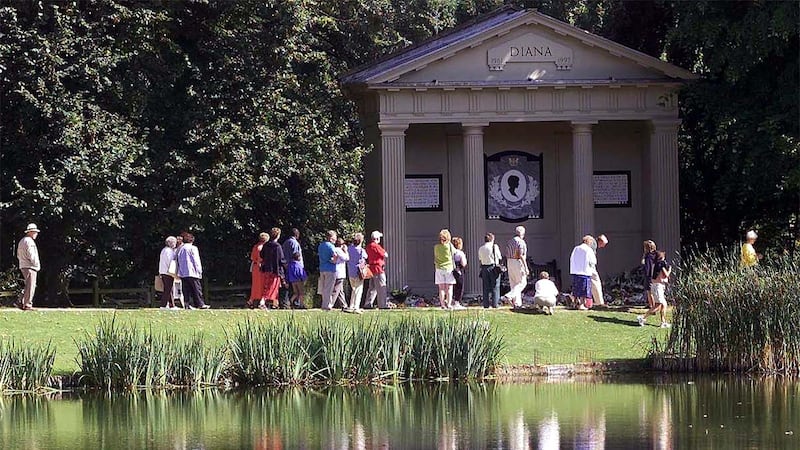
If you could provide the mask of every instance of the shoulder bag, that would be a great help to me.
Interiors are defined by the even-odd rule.
[[[494,266],[492,270],[495,276],[498,277],[502,275],[502,273],[506,272],[507,268],[503,265],[501,263],[497,258],[497,254],[499,253],[499,247],[495,244],[492,250],[492,255]]]
[[[362,263],[357,266],[358,268],[358,272],[359,278],[363,280],[367,280],[373,278],[374,276],[373,272],[372,272],[367,263]]]

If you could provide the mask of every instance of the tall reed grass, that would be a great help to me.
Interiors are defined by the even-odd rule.
[[[209,346],[204,343],[201,336],[196,335],[186,341],[180,341],[171,333],[154,334],[150,329],[144,330],[134,325],[118,324],[114,317],[110,320],[102,320],[96,329],[94,334],[88,333],[81,339],[76,340],[78,351],[78,361],[82,383],[88,386],[104,388],[109,390],[132,389],[140,387],[197,386],[215,384],[219,382],[227,362],[222,347]]]
[[[658,360],[668,365],[680,364],[688,369],[704,371],[752,371],[787,374],[800,372],[800,257],[778,257],[752,268],[739,268],[739,248],[690,252],[677,268],[676,282],[672,290],[675,303],[672,330],[664,352]]]
[[[356,384],[408,380],[437,379],[480,379],[490,375],[499,363],[504,346],[502,338],[486,321],[464,317],[433,317],[422,320],[403,318],[394,322],[387,322],[376,317],[350,324],[332,319],[307,322],[293,319],[285,320],[245,321],[229,334],[226,348],[206,344],[200,334],[182,342],[169,333],[156,334],[132,325],[118,324],[115,319],[101,321],[94,332],[76,341],[82,384],[111,390],[132,389],[141,387],[198,386],[224,383],[239,386],[265,386],[330,384]]]
[[[0,391],[34,391],[48,387],[56,352],[49,342],[45,345],[19,345],[12,341],[0,342]]]
[[[420,321],[406,318],[393,322],[366,319],[355,324],[329,320],[301,324],[293,320],[286,322],[265,321],[257,323],[248,321],[238,327],[229,338],[230,360],[229,376],[234,385],[276,385],[324,383],[353,384],[405,380],[438,379],[479,379],[491,374],[497,365],[504,347],[502,338],[485,322],[476,319],[435,317]]]

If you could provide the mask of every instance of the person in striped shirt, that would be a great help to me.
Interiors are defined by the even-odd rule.
[[[507,242],[506,251],[507,265],[510,287],[510,291],[504,295],[504,300],[510,303],[515,308],[521,307],[522,303],[522,293],[527,284],[527,277],[529,273],[527,265],[527,245],[524,239],[526,229],[522,226],[515,227],[515,236]]]

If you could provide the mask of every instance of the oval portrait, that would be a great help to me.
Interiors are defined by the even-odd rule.
[[[527,190],[527,182],[526,178],[521,171],[512,168],[504,173],[501,180],[501,191],[503,196],[507,201],[515,203],[521,201],[524,197]]]

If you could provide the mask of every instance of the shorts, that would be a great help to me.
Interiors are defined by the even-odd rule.
[[[591,277],[583,275],[578,275],[572,274],[572,295],[576,297],[583,298],[591,298]]]
[[[666,285],[661,283],[655,283],[655,282],[651,284],[651,291],[654,298],[654,302],[662,305],[667,307],[667,302],[665,296],[665,291]]]
[[[456,285],[456,280],[452,273],[452,270],[440,269],[435,269],[435,284],[438,285],[444,284],[451,285]]]

